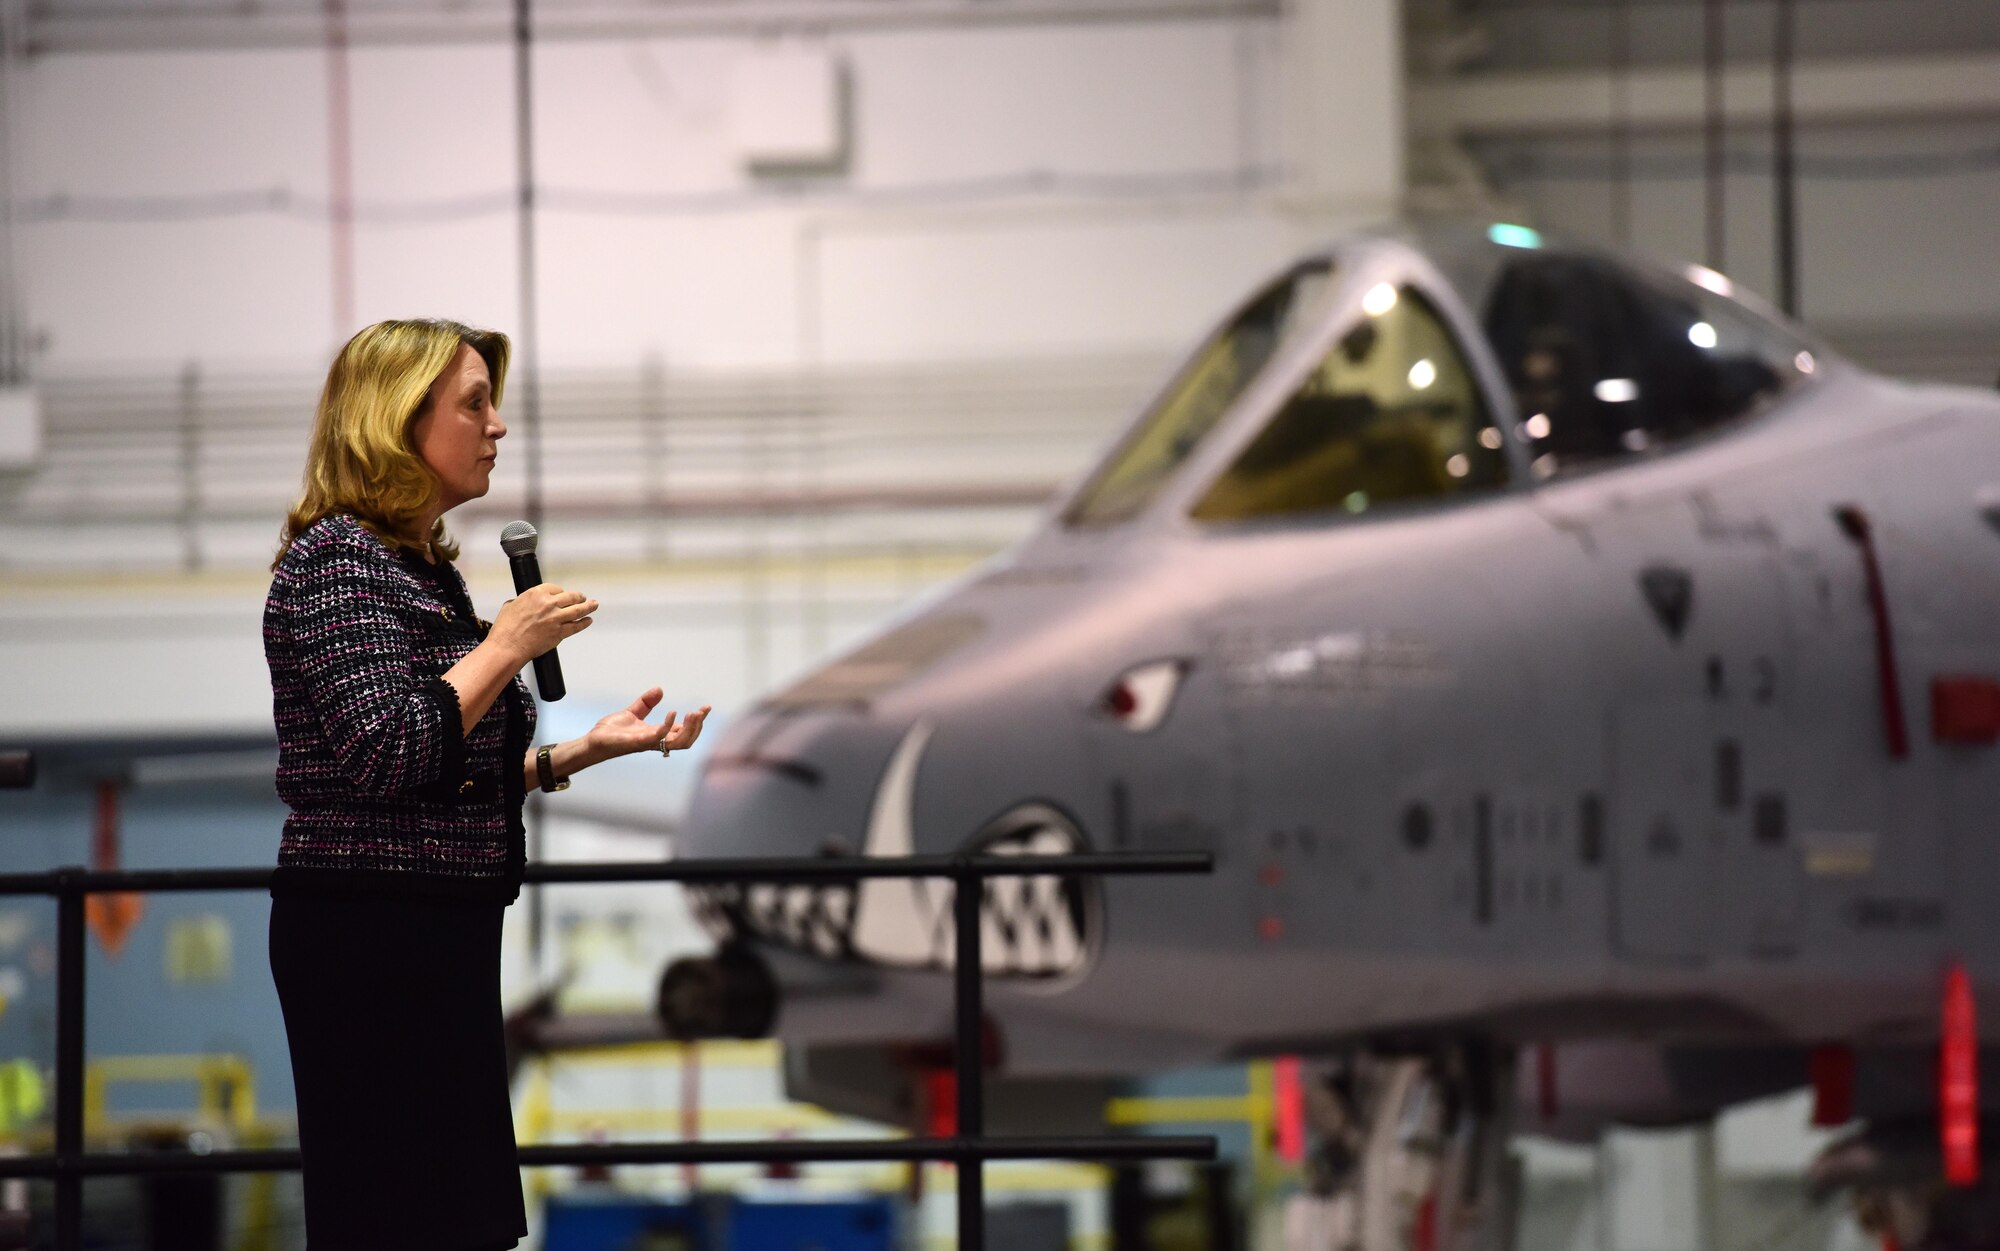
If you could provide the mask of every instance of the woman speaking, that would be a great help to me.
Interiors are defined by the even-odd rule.
[[[289,808],[272,889],[270,961],[287,1029],[296,1088],[309,1251],[480,1251],[514,1246],[526,1230],[509,1099],[499,992],[501,912],[519,893],[525,858],[521,812],[527,787],[562,790],[570,774],[619,755],[686,748],[698,738],[707,709],[649,724],[663,693],[654,687],[577,739],[532,749],[537,710],[519,671],[532,659],[590,626],[598,601],[559,586],[539,584],[506,603],[490,626],[476,616],[441,519],[453,507],[486,494],[505,426],[498,413],[510,354],[506,336],[442,320],[382,321],[354,335],[334,360],[319,401],[300,498],[287,520],[262,623],[279,745],[277,790]]]

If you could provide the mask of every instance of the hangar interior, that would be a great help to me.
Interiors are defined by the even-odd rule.
[[[1773,300],[1785,282],[1773,148],[1774,48],[1789,21],[1796,134],[1795,279],[1801,319],[1857,363],[1895,375],[1990,388],[2000,365],[2000,14],[1979,0],[536,0],[524,80],[511,6],[490,0],[8,1],[0,7],[0,670],[0,745],[37,752],[40,784],[0,795],[0,869],[267,865],[283,818],[258,625],[280,518],[293,500],[323,363],[356,328],[385,317],[438,315],[509,331],[521,349],[494,491],[452,517],[475,602],[489,612],[511,593],[496,531],[534,503],[550,575],[604,600],[597,630],[564,651],[571,699],[544,709],[544,735],[571,736],[655,683],[671,708],[713,703],[717,726],[1020,540],[1233,304],[1293,257],[1344,230],[1416,214],[1508,223],[1707,265]],[[266,959],[260,894],[149,897],[93,919],[88,1033],[95,1129],[171,1149],[285,1141],[292,1086]],[[1616,1133],[1595,1149],[1526,1138],[1520,1247],[1633,1251],[1862,1247],[1865,1237],[1839,1208],[1809,1201],[1797,1174],[1823,1143],[1798,1096],[1734,1111],[1710,1129]],[[522,1140],[879,1132],[783,1096],[776,1044],[654,1044],[531,1062],[513,1092]],[[665,963],[711,945],[676,892],[656,887],[545,887],[509,911],[503,984],[515,1004],[554,988],[565,1010],[645,1013]],[[1227,1184],[1243,1208],[1235,1244],[1168,1229],[1156,1246],[1307,1247],[1285,1216],[1303,1174],[1273,1148],[1269,1059],[1135,1081],[1125,1115],[1165,1123],[1174,1100],[1206,1100],[1234,1171],[1227,1183],[1156,1168],[1162,1195]],[[541,807],[534,847],[547,860],[653,859],[670,851],[703,758],[617,761]],[[0,1133],[23,1145],[44,1125],[53,1046],[52,908],[11,901],[0,909],[0,1074]],[[217,1194],[222,1230],[200,1244],[151,1229],[141,1187],[92,1184],[98,1246],[302,1247],[296,1177],[231,1179]],[[581,1192],[907,1195],[904,1170],[814,1165],[792,1179],[728,1167],[524,1173],[531,1200]],[[1102,1170],[1054,1163],[993,1168],[994,1206],[1019,1208],[1018,1247],[1116,1248]],[[901,1246],[949,1247],[948,1171],[931,1168]]]

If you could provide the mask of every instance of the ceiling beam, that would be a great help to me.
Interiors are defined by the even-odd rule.
[[[2000,54],[1888,58],[1802,64],[1794,70],[1793,97],[1795,120],[1801,125],[2000,118]],[[1613,112],[1613,77],[1605,70],[1472,73],[1412,86],[1412,103],[1430,129],[1445,130],[1463,139],[1602,134]],[[1629,126],[1637,133],[1674,133],[1698,130],[1703,118],[1703,77],[1698,67],[1634,70],[1626,80]],[[1724,73],[1724,117],[1731,124],[1769,124],[1773,94],[1770,68],[1761,66],[1733,66]]]

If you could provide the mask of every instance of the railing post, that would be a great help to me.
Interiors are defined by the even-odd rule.
[[[983,1138],[983,1086],[984,1042],[982,989],[981,910],[986,880],[968,865],[955,877],[953,893],[955,929],[954,960],[955,1001],[956,1137],[963,1142]],[[959,1160],[957,1184],[958,1251],[984,1251],[983,1159],[975,1156]]]
[[[84,1023],[85,967],[85,895],[77,879],[84,871],[80,868],[67,868],[57,871],[57,1009],[55,1130],[58,1161],[74,1164],[83,1154]],[[55,1176],[56,1251],[81,1251],[83,1178],[80,1172],[64,1171]]]

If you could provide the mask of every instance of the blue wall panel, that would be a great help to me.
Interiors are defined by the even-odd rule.
[[[290,1113],[295,1103],[281,1014],[269,973],[267,953],[268,895],[256,892],[148,895],[144,913],[120,954],[111,957],[93,934],[88,940],[86,1042],[88,1056],[218,1052],[244,1055],[253,1066],[260,1111]],[[176,784],[127,789],[121,801],[121,863],[128,868],[264,866],[274,863],[285,807],[243,785]],[[0,899],[0,987],[18,977],[22,992],[0,1011],[0,1062],[24,1056],[48,1070],[55,1054],[54,904],[38,898]],[[27,792],[0,792],[0,871],[35,871],[88,863],[96,800],[92,790],[57,783]],[[229,932],[230,968],[225,980],[176,982],[167,976],[167,937],[175,918],[220,916]],[[193,1107],[191,1088],[113,1090],[112,1112]]]

